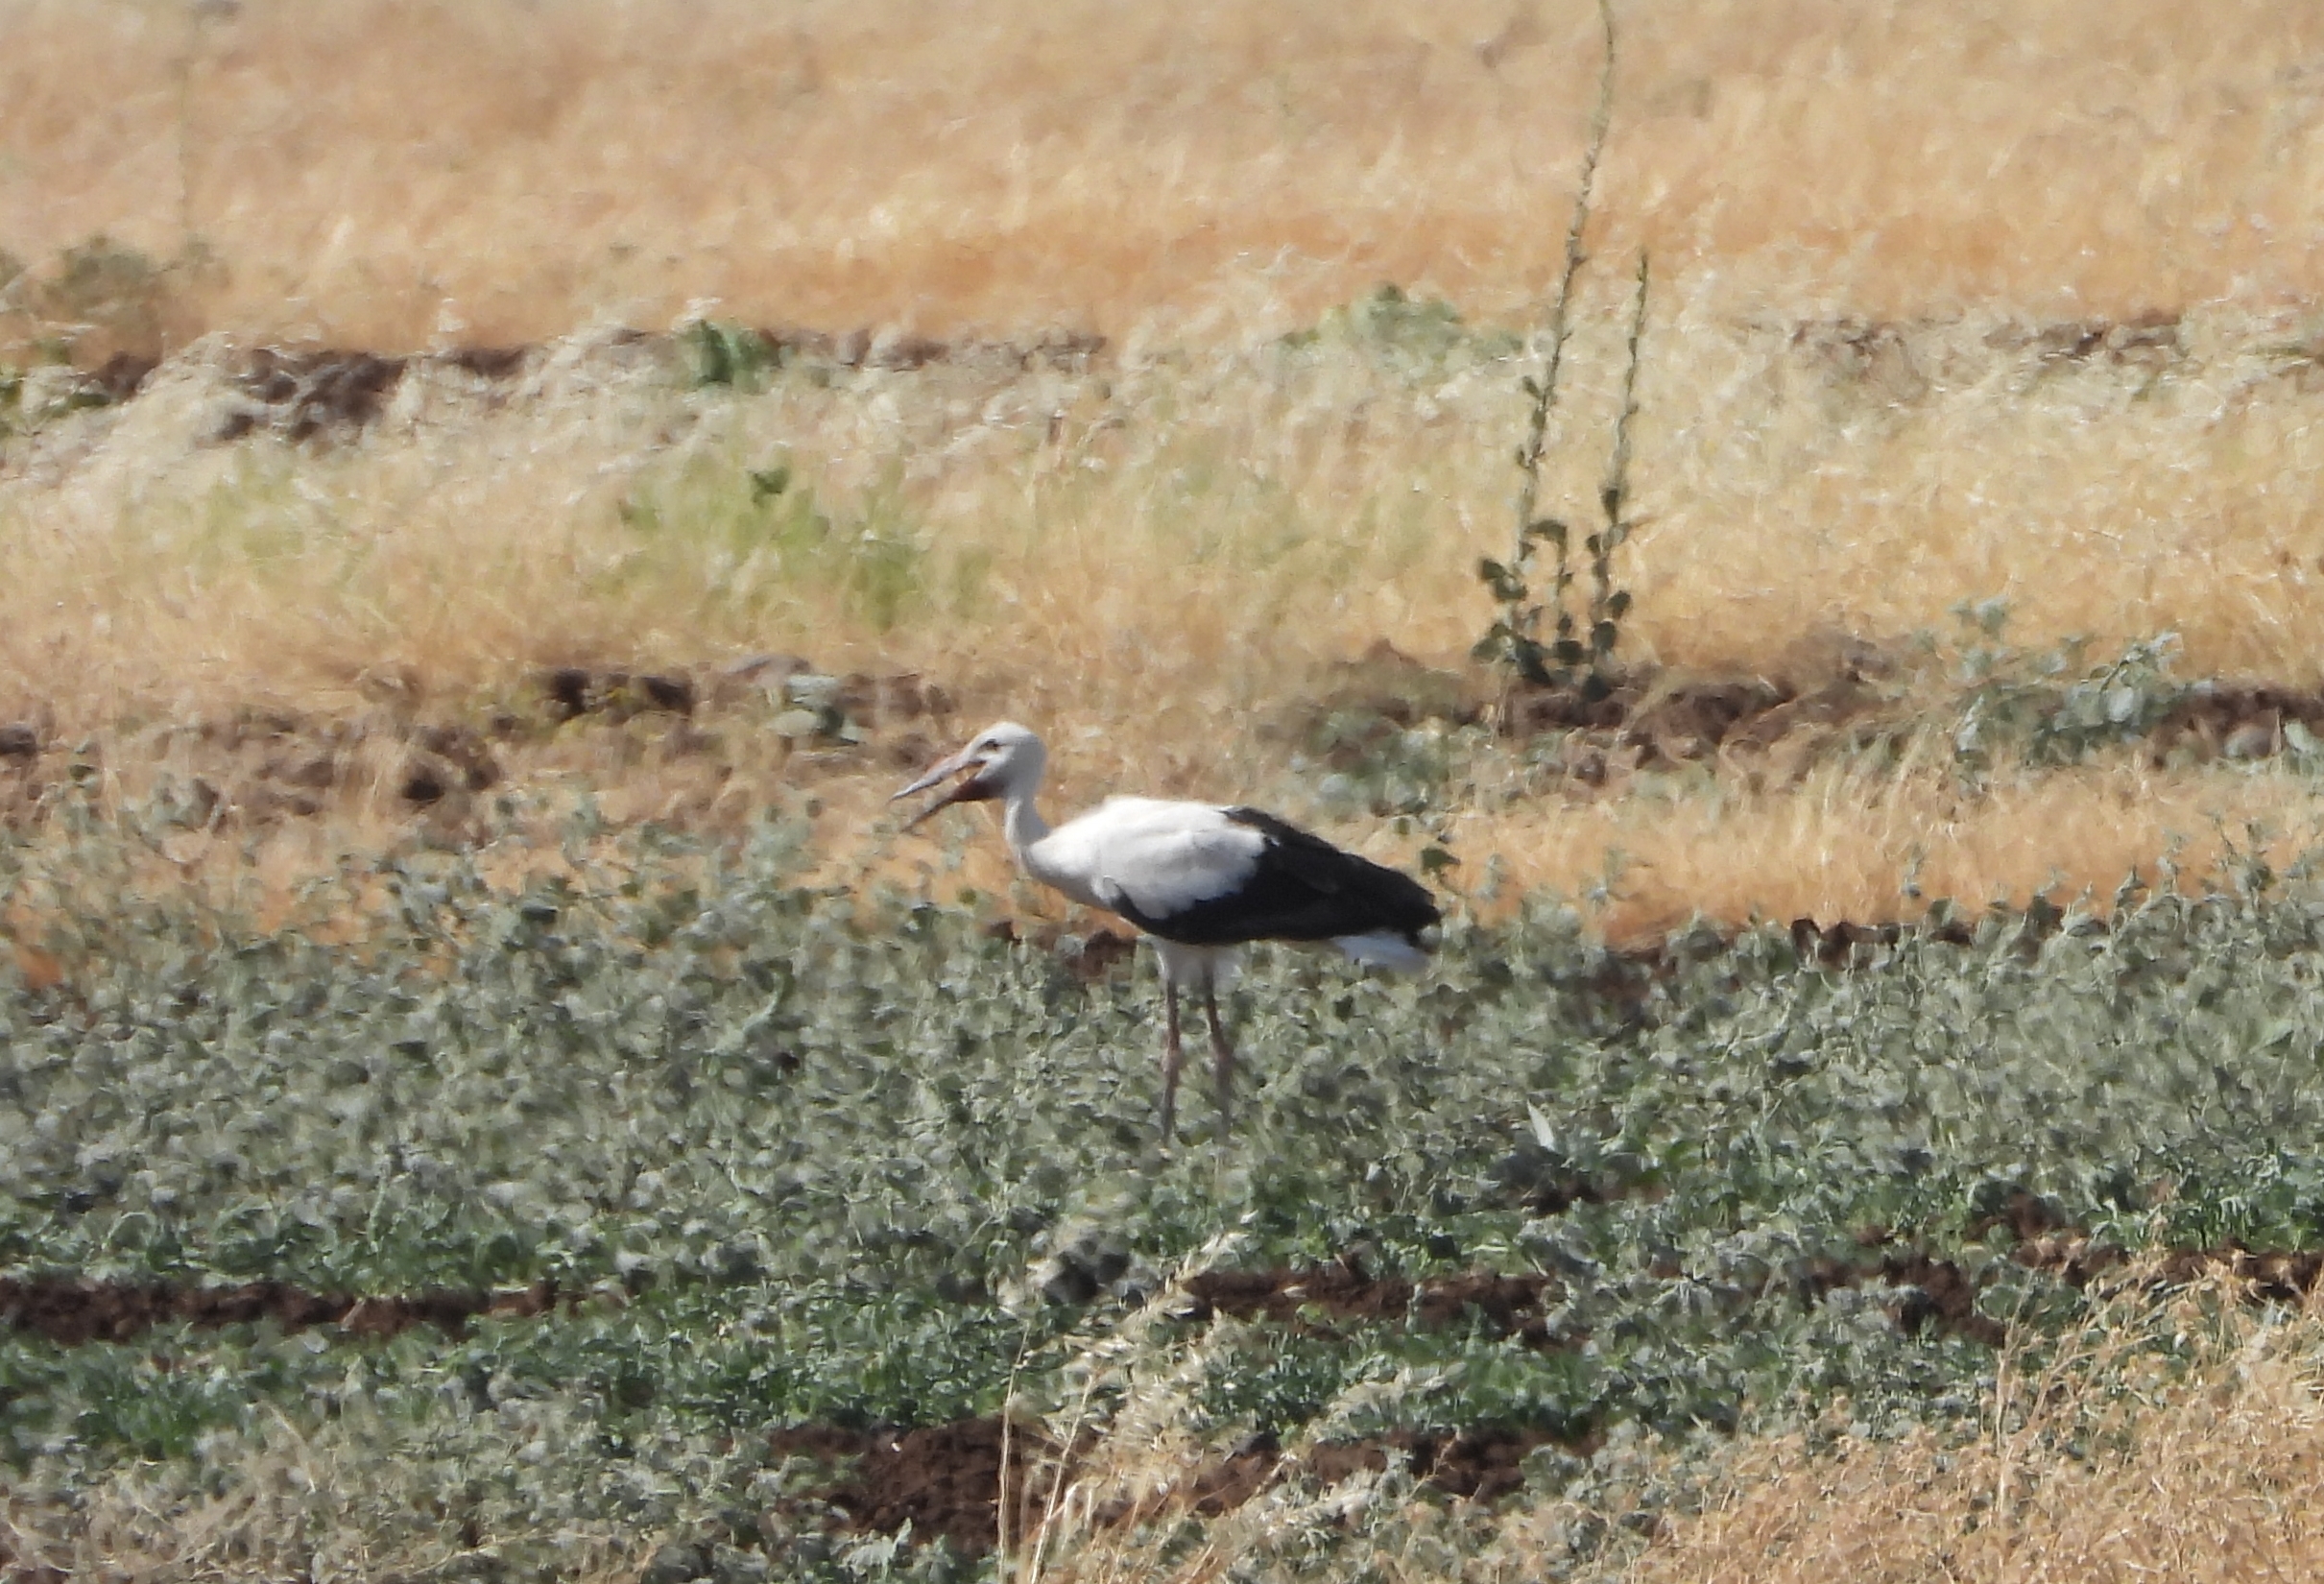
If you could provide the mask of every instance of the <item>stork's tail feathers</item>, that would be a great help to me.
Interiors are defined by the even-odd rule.
[[[1426,967],[1429,959],[1427,949],[1414,937],[1387,930],[1379,930],[1367,933],[1336,937],[1331,942],[1351,959],[1360,964],[1404,973],[1417,973]]]

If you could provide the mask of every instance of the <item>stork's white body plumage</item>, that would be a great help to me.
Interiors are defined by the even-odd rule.
[[[1243,943],[1265,939],[1330,943],[1358,962],[1410,972],[1427,961],[1421,936],[1440,916],[1421,884],[1252,808],[1119,796],[1052,830],[1034,803],[1045,764],[1045,750],[1033,732],[1001,722],[898,794],[898,799],[958,775],[961,779],[910,825],[957,801],[1001,800],[1007,844],[1026,874],[1080,901],[1117,914],[1146,933],[1158,948],[1165,990],[1163,1134],[1170,1134],[1181,1056],[1177,996],[1182,990],[1200,994],[1209,1020],[1223,1115],[1228,1107],[1234,1055],[1216,1012],[1215,993],[1233,977]]]
[[[1115,796],[1090,811],[1020,846],[1012,830],[1012,846],[1027,874],[1077,900],[1165,930],[1171,919],[1184,917],[1201,905],[1230,901],[1252,883],[1267,857],[1271,838],[1263,828],[1235,817],[1248,811],[1188,802]],[[1426,952],[1407,937],[1385,928],[1327,938],[1353,960],[1414,972],[1426,965]],[[1175,958],[1191,969],[1200,953],[1232,962],[1233,948],[1180,945],[1156,932],[1167,972]]]

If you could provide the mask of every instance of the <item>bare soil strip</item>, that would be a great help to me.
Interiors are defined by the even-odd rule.
[[[398,813],[434,805],[451,792],[491,788],[556,727],[586,715],[615,723],[642,714],[712,719],[755,699],[781,698],[787,679],[815,669],[797,656],[766,657],[655,673],[612,665],[554,667],[535,673],[503,705],[473,720],[387,708],[335,718],[255,705],[176,730],[150,745],[156,755],[179,749],[223,824],[248,828],[325,812],[333,790],[360,781],[392,790]],[[1750,778],[1766,774],[1780,757],[1795,772],[1808,755],[1860,751],[1879,741],[1897,743],[1929,727],[1930,699],[1866,687],[1851,675],[1790,680],[1678,678],[1641,667],[1605,697],[1586,699],[1579,688],[1524,690],[1511,696],[1507,725],[1514,737],[1562,736],[1561,756],[1543,770],[1579,788],[1601,787],[1612,778],[1698,764]],[[913,673],[857,673],[841,676],[804,769],[886,771],[915,766],[959,727],[959,699]],[[2136,752],[2150,764],[2266,759],[2287,751],[2287,727],[2324,736],[2324,692],[2259,683],[2194,686],[2139,739]],[[1430,668],[1392,652],[1361,662],[1367,686],[1297,707],[1270,726],[1271,734],[1297,740],[1326,715],[1370,719],[1369,732],[1342,732],[1319,761],[1328,770],[1358,773],[1391,736],[1425,720],[1474,725],[1486,709],[1473,679]],[[36,825],[48,794],[87,769],[67,737],[33,719],[0,723],[0,823]],[[358,774],[356,746],[369,738],[388,739],[404,763],[391,773]],[[702,732],[673,734],[664,754],[703,753],[718,745]],[[253,743],[269,750],[258,764],[236,752]]]
[[[540,364],[545,352],[539,344],[464,347],[428,354],[386,353],[352,348],[255,346],[231,351],[224,372],[243,399],[208,440],[224,444],[261,429],[292,442],[348,440],[376,420],[409,370],[425,364],[457,371],[493,387],[515,379]],[[616,332],[614,343],[673,361],[689,360],[705,382],[721,383],[748,371],[731,366],[739,359],[755,370],[772,370],[803,359],[841,368],[902,372],[948,362],[1084,372],[1107,348],[1102,335],[1059,331],[1018,341],[875,334],[868,329],[835,333],[797,327],[738,328],[704,326],[705,334],[689,337],[633,330]],[[157,358],[123,350],[84,374],[71,394],[83,404],[114,404],[133,399],[159,365]],[[725,358],[726,370],[703,366],[706,356]]]
[[[2324,1251],[2266,1251],[2227,1243],[2202,1249],[2168,1249],[2145,1264],[2128,1251],[2096,1243],[2087,1231],[2072,1225],[2037,1197],[2020,1192],[2002,1212],[1972,1231],[1982,1233],[2005,1225],[2019,1236],[2012,1258],[2022,1266],[2043,1272],[2076,1288],[2087,1288],[2119,1274],[2129,1282],[2163,1287],[2183,1286],[2210,1278],[2224,1278],[2246,1303],[2299,1303],[2308,1297],[2324,1278]]]
[[[1545,1275],[1504,1276],[1480,1271],[1417,1284],[1399,1278],[1371,1278],[1353,1260],[1301,1270],[1207,1271],[1187,1279],[1184,1289],[1196,1303],[1186,1318],[1204,1322],[1218,1313],[1289,1323],[1310,1308],[1354,1320],[1408,1321],[1426,1329],[1442,1328],[1473,1311],[1490,1320],[1505,1333],[1521,1333],[1530,1341],[1540,1324],[1538,1311],[1558,1290],[1554,1279]]]
[[[0,1278],[0,1326],[38,1334],[61,1346],[129,1341],[157,1325],[187,1324],[203,1330],[269,1321],[287,1332],[332,1325],[359,1337],[385,1338],[424,1324],[457,1334],[475,1317],[530,1318],[565,1310],[597,1294],[561,1293],[553,1281],[489,1292],[436,1289],[398,1297],[313,1292],[283,1282],[262,1281],[228,1286],[99,1282],[74,1277]],[[1578,1347],[1588,1335],[1551,1331],[1545,1316],[1562,1292],[1553,1276],[1475,1271],[1420,1281],[1369,1275],[1352,1259],[1322,1266],[1204,1271],[1186,1279],[1179,1320],[1199,1325],[1220,1315],[1297,1327],[1348,1323],[1401,1324],[1431,1331],[1480,1318],[1497,1332],[1542,1350]],[[1975,1310],[1979,1284],[1959,1264],[1870,1228],[1857,1235],[1866,1258],[1817,1257],[1770,1279],[1812,1301],[1839,1287],[1880,1284],[1900,1289],[1889,1312],[1908,1332],[1932,1328],[2001,1346],[2006,1328]],[[2275,1252],[2224,1246],[2164,1255],[2154,1280],[2177,1285],[2220,1272],[2244,1284],[2251,1301],[2296,1301],[2324,1279],[2324,1252]],[[2095,1245],[2086,1234],[2047,1216],[2028,1199],[1979,1230],[2008,1225],[2020,1234],[2014,1260],[2079,1287],[2129,1263],[2129,1254]]]
[[[475,1316],[532,1317],[573,1306],[575,1295],[560,1295],[552,1282],[489,1293],[436,1290],[401,1298],[312,1293],[281,1282],[255,1282],[234,1286],[113,1284],[68,1278],[0,1279],[0,1325],[37,1333],[61,1346],[129,1341],[155,1326],[182,1323],[204,1329],[270,1321],[288,1332],[334,1324],[352,1335],[384,1339],[424,1323],[456,1334]]]
[[[1439,1330],[1473,1315],[1500,1332],[1543,1351],[1576,1348],[1588,1340],[1588,1332],[1551,1330],[1545,1311],[1561,1295],[1557,1281],[1545,1275],[1505,1276],[1480,1271],[1416,1284],[1400,1278],[1370,1278],[1352,1262],[1301,1269],[1205,1272],[1188,1279],[1184,1288],[1195,1302],[1184,1317],[1199,1323],[1220,1313],[1299,1327],[1326,1320],[1402,1323]],[[1917,1248],[1889,1246],[1883,1231],[1860,1233],[1858,1242],[1879,1257],[1857,1261],[1823,1256],[1771,1277],[1754,1292],[1737,1289],[1734,1296],[1746,1302],[1776,1286],[1787,1286],[1810,1303],[1840,1287],[1885,1285],[1898,1290],[1887,1310],[1897,1326],[1909,1332],[1958,1333],[1997,1348],[2006,1339],[2006,1327],[1977,1311],[1979,1284],[1958,1264]],[[1655,1273],[1673,1280],[1682,1273],[1674,1268]]]
[[[1036,1428],[1005,1426],[997,1415],[906,1430],[850,1431],[827,1426],[801,1427],[776,1433],[776,1451],[851,1466],[816,1498],[829,1505],[846,1530],[888,1534],[910,1523],[915,1539],[944,1538],[968,1554],[984,1555],[998,1542],[998,1494],[1005,1487],[1018,1497],[1012,1529],[1024,1534],[1037,1525],[1055,1483],[1074,1477],[1092,1448],[1085,1442],[1066,1452]],[[1138,1500],[1114,1502],[1097,1514],[1102,1527],[1131,1526],[1175,1505],[1208,1519],[1235,1509],[1285,1478],[1303,1473],[1329,1486],[1360,1473],[1385,1471],[1391,1455],[1401,1455],[1423,1482],[1448,1495],[1491,1502],[1523,1487],[1522,1459],[1536,1448],[1556,1443],[1587,1452],[1593,1438],[1563,1438],[1537,1427],[1486,1427],[1451,1433],[1406,1431],[1354,1441],[1319,1444],[1295,1456],[1266,1438],[1200,1463],[1180,1481]]]

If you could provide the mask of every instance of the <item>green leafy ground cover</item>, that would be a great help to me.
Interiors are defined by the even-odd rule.
[[[2038,1336],[2076,1323],[2081,1294],[2013,1260],[2003,1212],[2026,1194],[2103,1246],[2303,1248],[2324,1229],[2324,1001],[2315,995],[2324,897],[2296,876],[2199,896],[2125,892],[2109,920],[1986,918],[1967,945],[1926,929],[1832,969],[1776,931],[1688,934],[1648,959],[1609,954],[1548,902],[1493,928],[1455,922],[1429,976],[1389,984],[1306,954],[1261,952],[1234,999],[1251,1085],[1232,1138],[1192,1107],[1190,1137],[1157,1148],[1156,993],[1145,962],[1087,980],[1060,954],[995,937],[971,913],[802,887],[795,833],[774,825],[739,852],[643,835],[587,879],[494,888],[468,855],[436,852],[351,870],[321,912],[370,900],[381,922],[351,948],[176,905],[79,914],[53,943],[75,967],[63,986],[0,993],[0,1277],[219,1284],[263,1279],[371,1295],[553,1283],[570,1300],[550,1313],[368,1339],[333,1328],[174,1327],[67,1348],[22,1330],[0,1334],[0,1453],[20,1501],[60,1513],[110,1489],[156,1509],[255,1483],[299,1505],[298,1543],[316,1577],[397,1556],[417,1575],[559,1576],[675,1536],[734,1572],[946,1571],[946,1552],[836,1550],[805,1494],[817,1480],[767,1439],[786,1425],[917,1426],[1018,1406],[1096,1423],[1137,1402],[1211,1446],[1502,1425],[1551,1431],[1535,1482],[1570,1489],[1641,1434],[1684,1446],[1844,1403],[1872,1430],[1973,1412],[1997,1356],[1972,1327],[1903,1324],[1878,1248],[1926,1250],[1980,1283],[1979,1312]],[[1197,1269],[1296,1267],[1342,1260],[1417,1279],[1485,1270],[1549,1276],[1542,1326],[1175,1317],[1172,1280]],[[0,858],[0,902],[50,906],[107,879],[106,834],[60,859],[26,849]]]

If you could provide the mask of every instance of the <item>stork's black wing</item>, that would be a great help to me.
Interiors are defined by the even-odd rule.
[[[1244,807],[1224,809],[1226,819],[1259,832],[1265,842],[1250,875],[1235,889],[1162,916],[1150,916],[1131,905],[1116,905],[1131,922],[1160,938],[1186,945],[1222,946],[1267,939],[1309,942],[1385,931],[1411,939],[1440,920],[1441,911],[1426,887],[1405,875],[1344,851],[1264,811]]]

